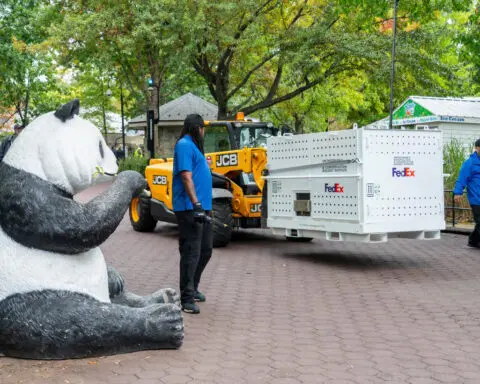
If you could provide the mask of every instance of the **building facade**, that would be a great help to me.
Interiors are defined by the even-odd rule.
[[[215,104],[210,103],[191,93],[188,93],[178,98],[159,107],[159,120],[154,129],[154,137],[155,157],[172,157],[175,144],[183,126],[184,119],[191,113],[198,113],[206,120],[212,121],[217,119],[218,113],[218,108]],[[147,126],[146,114],[138,116],[128,122],[128,129],[145,130]],[[147,147],[145,138],[144,146]]]
[[[392,121],[392,127],[398,129],[426,129],[439,128],[443,133],[443,142],[447,143],[454,139],[459,141],[467,147],[471,147],[475,141],[480,137],[480,97],[449,98],[414,96],[410,96],[393,112]],[[386,118],[366,126],[370,128],[388,128],[389,119]]]

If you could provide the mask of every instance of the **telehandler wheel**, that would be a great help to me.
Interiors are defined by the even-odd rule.
[[[129,208],[129,212],[130,220],[131,224],[135,231],[142,232],[149,232],[153,231],[157,223],[157,221],[152,217],[150,213],[150,209],[149,205],[150,199],[148,198],[135,197],[131,201]]]
[[[225,247],[230,241],[233,227],[233,221],[231,204],[229,199],[215,199],[212,203],[212,215],[213,219],[212,223],[213,237],[213,248]]]
[[[309,242],[313,240],[313,238],[307,237],[293,237],[287,236],[286,239],[288,241],[295,242],[299,242],[303,243],[305,242]]]

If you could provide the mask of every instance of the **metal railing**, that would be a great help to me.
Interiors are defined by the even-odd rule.
[[[445,215],[448,216],[448,213],[450,209],[452,212],[452,216],[451,214],[452,220],[452,227],[455,227],[456,221],[456,211],[471,211],[471,209],[469,206],[468,208],[456,206],[456,203],[454,197],[453,190],[444,190],[444,193],[450,193],[451,195],[451,200],[452,204],[451,206],[445,205],[444,209],[445,211]],[[464,192],[462,195],[466,194]]]

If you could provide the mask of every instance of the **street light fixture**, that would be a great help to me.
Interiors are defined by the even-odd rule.
[[[105,99],[102,103],[103,122],[104,130],[105,142],[106,140],[107,144],[108,146],[107,134],[108,136],[106,121],[105,103]],[[112,93],[112,92],[108,87],[105,93],[105,94],[107,97],[111,97]],[[103,82],[102,84],[102,93],[103,91]]]
[[[126,157],[126,153],[125,136],[124,114],[124,110],[123,93],[123,88],[121,84],[120,87],[120,93],[121,113],[121,118],[122,138],[122,142],[123,156]]]
[[[393,115],[393,90],[394,86],[395,66],[395,57],[396,41],[397,11],[399,0],[394,0],[394,11],[393,34],[392,57],[391,79],[390,82],[390,100],[389,123],[389,129],[392,129]]]

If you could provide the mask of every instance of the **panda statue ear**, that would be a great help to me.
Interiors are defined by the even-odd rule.
[[[57,118],[58,118],[63,122],[74,117],[74,115],[78,115],[79,113],[80,103],[79,99],[75,99],[70,102],[58,108],[54,114]]]

